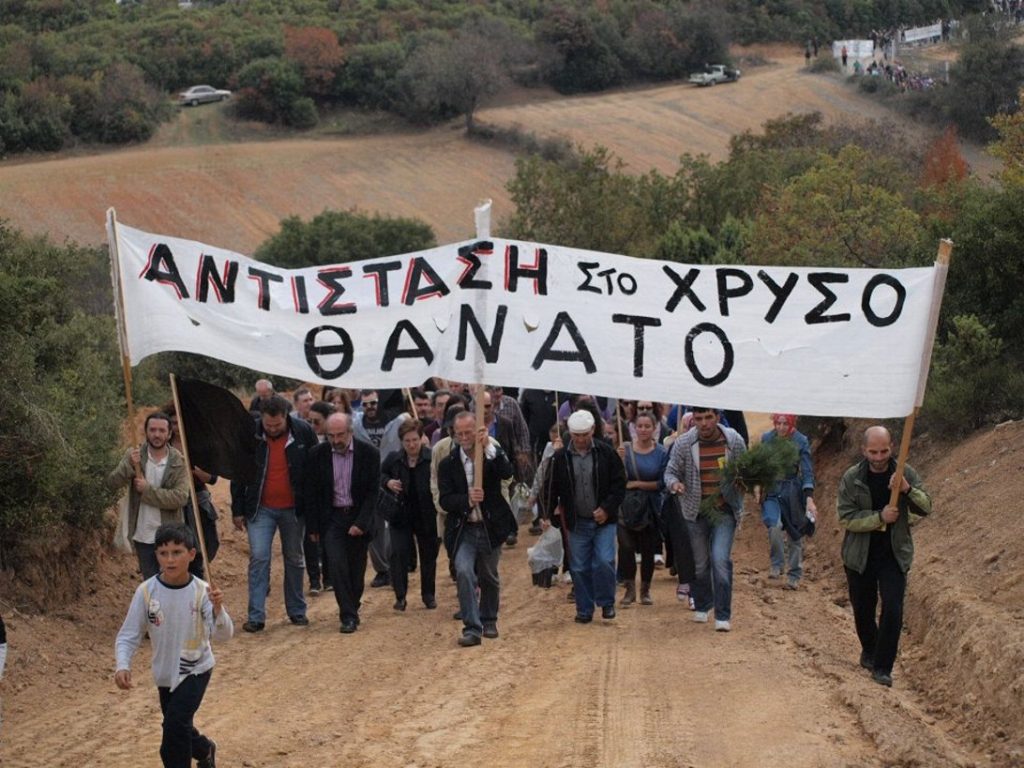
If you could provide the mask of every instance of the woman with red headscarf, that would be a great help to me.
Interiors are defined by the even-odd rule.
[[[768,530],[770,557],[770,567],[769,578],[780,578],[785,558],[787,567],[787,589],[796,589],[802,574],[803,537],[813,532],[817,511],[813,497],[815,481],[808,437],[796,430],[796,416],[792,414],[776,414],[772,415],[774,429],[763,434],[762,443],[766,444],[777,439],[792,441],[798,452],[798,462],[787,475],[772,488],[766,491],[761,503],[762,519]],[[788,558],[785,557],[785,538],[789,544]]]

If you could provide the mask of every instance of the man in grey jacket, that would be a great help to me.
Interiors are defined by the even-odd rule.
[[[714,607],[716,631],[731,631],[732,564],[731,551],[736,530],[743,511],[743,491],[723,479],[722,469],[726,461],[732,460],[746,451],[746,445],[737,431],[719,424],[719,414],[714,408],[694,407],[693,411],[694,427],[674,441],[665,475],[665,486],[670,492],[681,496],[681,505],[694,556],[695,578],[692,588],[695,605],[694,621],[707,624],[710,610]],[[720,493],[717,514],[711,516],[700,514],[701,501]]]

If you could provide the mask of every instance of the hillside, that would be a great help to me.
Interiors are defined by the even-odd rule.
[[[514,156],[507,150],[464,138],[460,123],[427,131],[333,138],[266,140],[269,132],[243,126],[225,127],[210,110],[222,109],[217,105],[186,111],[151,145],[83,156],[73,154],[37,162],[22,160],[0,163],[0,214],[25,231],[86,243],[104,243],[104,211],[112,205],[125,224],[249,252],[276,230],[280,219],[293,214],[307,219],[327,208],[351,208],[420,218],[433,226],[441,243],[472,235],[472,209],[481,199],[493,198],[496,221],[512,212],[504,185],[514,173]],[[797,51],[776,48],[753,51],[771,62],[746,71],[740,83],[702,90],[683,83],[574,98],[553,98],[547,92],[517,91],[511,102],[479,112],[482,122],[549,135],[563,135],[586,145],[603,144],[623,159],[630,171],[673,173],[683,152],[724,158],[731,134],[758,129],[765,120],[791,112],[821,111],[829,121],[875,119],[883,123],[898,121],[892,113],[835,77],[808,74]],[[967,156],[976,167],[990,161],[975,150]]]

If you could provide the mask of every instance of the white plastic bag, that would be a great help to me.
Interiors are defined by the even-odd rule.
[[[527,559],[532,573],[536,574],[552,568],[558,568],[562,565],[563,557],[563,545],[560,531],[552,526],[542,533],[536,544],[527,550]]]
[[[529,504],[530,491],[530,487],[523,483],[516,483],[511,490],[510,499],[510,504],[518,526],[524,525],[532,522],[534,515],[534,510],[533,505]]]
[[[120,499],[117,505],[118,517],[115,528],[113,543],[115,549],[120,552],[131,555],[134,551],[128,529],[129,523],[129,498],[126,492]]]

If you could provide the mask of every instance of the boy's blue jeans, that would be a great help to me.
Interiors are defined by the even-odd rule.
[[[190,675],[184,678],[173,691],[166,687],[158,687],[160,704],[163,715],[162,736],[160,755],[165,768],[191,768],[193,759],[199,760],[208,756],[212,742],[194,727],[193,718],[201,703],[211,676],[212,670],[198,675]]]
[[[696,577],[692,585],[692,593],[697,611],[708,612],[714,607],[715,620],[726,621],[731,620],[731,606],[733,567],[731,552],[736,529],[736,520],[731,512],[726,512],[718,525],[711,526],[704,517],[686,521],[693,551]]]

